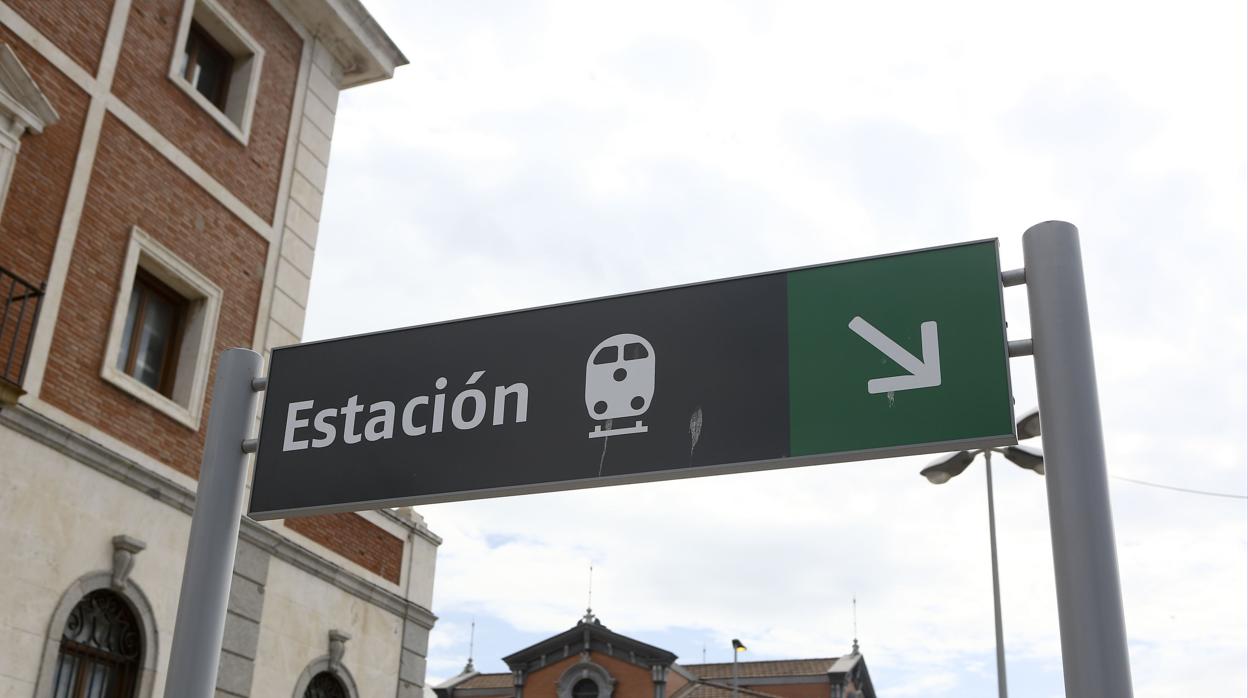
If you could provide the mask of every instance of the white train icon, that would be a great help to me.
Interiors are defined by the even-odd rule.
[[[591,352],[586,365],[585,402],[588,413],[593,419],[611,422],[618,419],[638,417],[645,413],[652,401],[655,387],[655,351],[649,341],[637,334],[621,333],[604,340]],[[638,418],[633,426],[608,428],[598,425],[588,434],[590,438],[647,432],[649,428]]]

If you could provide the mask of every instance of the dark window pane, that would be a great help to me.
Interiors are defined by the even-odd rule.
[[[349,698],[346,689],[337,678],[328,672],[321,672],[314,676],[304,693],[304,698]]]
[[[598,352],[593,361],[594,365],[613,363],[617,361],[618,353],[618,347],[614,345],[604,347]]]
[[[118,359],[118,368],[149,387],[167,396],[171,395],[181,328],[186,302],[171,289],[140,269],[135,278]]]
[[[636,342],[629,343],[624,346],[624,359],[629,360],[644,359],[650,355],[644,345]]]
[[[138,622],[122,598],[108,590],[99,590],[86,595],[72,610],[62,634],[57,662],[57,674],[53,691],[54,698],[129,698],[133,696],[141,653],[141,633]]]
[[[138,343],[133,376],[141,382],[156,390],[160,390],[164,370],[176,327],[177,309],[169,300],[154,293],[148,293],[141,327],[138,328]]]
[[[574,685],[572,693],[573,698],[597,698],[599,693],[598,686],[592,679],[585,678],[579,681]]]
[[[197,23],[192,23],[186,44],[186,50],[183,61],[183,76],[201,94],[220,109],[224,110],[234,58]]]
[[[67,698],[73,694],[71,692],[74,688],[76,674],[78,667],[78,657],[71,654],[62,654],[59,659],[58,666],[58,670],[54,692],[54,698]]]
[[[133,344],[134,326],[137,319],[142,292],[136,287],[132,292],[127,314],[118,361],[118,369],[126,371]]]

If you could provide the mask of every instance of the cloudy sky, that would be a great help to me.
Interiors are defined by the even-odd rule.
[[[1243,696],[1248,690],[1248,477],[1246,450],[1246,201],[1248,186],[1246,13],[1243,1],[1143,2],[598,2],[367,0],[367,6],[412,61],[390,81],[349,91],[340,106],[305,336],[317,339],[967,240],[1000,237],[1004,267],[1022,266],[1021,233],[1036,222],[1063,218],[1081,228],[1136,696]],[[469,623],[476,621],[476,664],[481,671],[504,671],[500,657],[572,625],[585,609],[589,565],[594,565],[593,609],[610,628],[670,649],[687,662],[728,661],[733,636],[749,645],[749,660],[848,653],[855,632],[851,598],[857,597],[857,635],[881,696],[995,696],[994,644],[985,491],[980,464],[940,488],[918,476],[924,457],[420,507],[441,537],[429,675],[433,683],[457,674],[468,655]],[[1015,697],[1060,696],[1063,688],[1044,481],[1004,463],[995,468],[1008,674]],[[1029,337],[1025,288],[1005,290],[1011,339]],[[1032,361],[1010,362],[1019,410],[1036,404]],[[1234,496],[1202,495],[1141,485],[1119,477]]]

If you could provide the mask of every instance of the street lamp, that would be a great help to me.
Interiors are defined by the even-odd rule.
[[[987,482],[990,543],[996,639],[997,675],[1000,698],[1007,698],[1007,694],[1001,604],[995,524],[995,517],[991,465],[992,453],[999,453],[1019,467],[1033,471],[1040,475],[1044,474],[1043,454],[1039,450],[1025,446],[1009,446],[1004,448],[979,449],[975,451],[961,451],[941,458],[925,468],[920,473],[934,484],[942,484],[962,473],[980,453],[984,455]],[[1017,434],[1019,439],[1033,438],[1040,435],[1040,423],[1038,410],[1032,410],[1017,422]]]
[[[733,698],[737,698],[738,694],[738,654],[747,650],[746,646],[738,639],[732,639],[733,655]]]

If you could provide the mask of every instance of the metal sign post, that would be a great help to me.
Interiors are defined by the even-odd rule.
[[[211,698],[214,694],[244,499],[248,455],[242,447],[255,418],[258,397],[253,383],[260,377],[263,358],[254,351],[236,348],[225,351],[219,359],[183,575],[164,695],[168,698]]]
[[[1077,228],[1067,222],[1051,221],[1032,226],[1023,236],[1025,269],[1034,346],[1034,357],[1045,450],[1047,488],[1066,693],[1071,698],[1129,698],[1133,695],[1110,502],[1087,303]]]
[[[273,353],[269,381],[260,381],[261,355],[246,349],[227,350],[218,366],[167,679],[166,698],[211,698],[214,692],[245,491],[248,452],[259,450],[250,514],[258,519],[688,477],[1016,443],[1007,358],[1033,349],[1046,449],[1048,498],[1066,689],[1070,698],[1132,698],[1131,682],[1082,265],[1076,227],[1056,221],[1035,225],[1024,234],[1025,272],[1007,272],[1008,286],[1025,280],[1028,289],[1033,339],[1007,345],[996,240],[990,240],[641,293],[278,349]],[[245,441],[256,410],[257,390],[269,389],[260,441]]]

